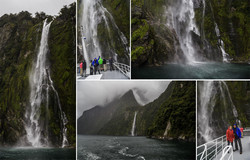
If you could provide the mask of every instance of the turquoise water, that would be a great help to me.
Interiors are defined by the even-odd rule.
[[[98,160],[96,159],[104,160],[108,160],[112,159],[117,160],[162,160],[195,160],[195,143],[190,143],[179,141],[167,141],[161,140],[151,139],[144,137],[125,137],[103,136],[86,136],[78,135],[78,150],[77,152],[79,160]]]
[[[76,151],[75,149],[61,148],[0,148],[0,159],[9,160],[75,160],[76,158]]]
[[[161,66],[156,66],[152,67],[148,66],[140,67],[136,67],[132,68],[132,79],[250,79],[250,65],[248,64],[240,64],[220,63],[196,63],[191,65],[187,64],[168,64]]]

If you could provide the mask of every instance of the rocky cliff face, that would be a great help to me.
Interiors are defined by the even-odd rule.
[[[168,61],[181,61],[180,57],[184,57],[179,45],[177,37],[175,32],[171,29],[166,26],[166,19],[164,19],[164,12],[165,8],[164,7],[165,3],[164,0],[156,1],[150,1],[152,0],[145,1],[139,0],[141,1],[132,0],[132,19],[131,23],[132,27],[132,54],[131,52],[132,65],[141,65],[145,64],[150,65],[159,65],[163,64]]]
[[[24,128],[25,120],[25,111],[29,104],[30,91],[29,80],[29,75],[33,62],[36,58],[41,37],[41,33],[44,19],[52,20],[52,17],[42,13],[37,13],[34,19],[29,12],[22,12],[18,14],[5,15],[0,18],[0,96],[0,145],[14,145],[18,143],[26,133]],[[62,100],[62,107],[66,114],[69,120],[68,126],[68,133],[70,144],[73,147],[75,143],[75,109],[71,110],[75,105],[75,76],[75,70],[73,69],[75,65],[75,36],[75,4],[73,4],[68,7],[63,8],[59,16],[55,18],[51,26],[49,44],[49,57],[51,64],[51,76],[59,93],[59,96]],[[50,132],[50,139],[53,139],[52,144],[56,146],[59,145],[59,139],[61,142],[60,125],[56,103],[50,106],[51,119],[50,120],[51,124],[49,128]],[[52,94],[50,99],[54,101]]]
[[[94,108],[84,112],[82,116],[78,120],[79,130],[78,134],[93,134],[110,135],[127,136],[131,135],[131,132],[135,114],[137,113],[135,124],[135,135],[140,136],[145,136],[170,139],[180,139],[194,141],[195,137],[195,82],[171,82],[165,92],[164,92],[156,99],[152,102],[144,106],[139,105],[134,97],[133,91],[129,91],[121,98],[112,102],[104,107],[94,107]]]

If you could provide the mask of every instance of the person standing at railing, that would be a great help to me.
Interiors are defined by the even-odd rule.
[[[235,141],[235,149],[236,147],[235,151],[239,150],[238,149],[238,147],[237,142],[239,144],[240,150],[240,154],[242,154],[242,150],[241,137],[241,132],[239,128],[238,129],[237,124],[234,124],[233,131],[234,131]]]
[[[243,130],[244,130],[242,126],[240,129],[242,136],[243,139]]]
[[[104,72],[108,71],[107,70],[107,63],[105,57],[103,60]]]
[[[232,128],[232,126],[229,126],[228,130],[226,132],[226,136],[228,144],[228,145],[232,144],[231,145],[233,149],[233,140],[235,139],[234,132]]]
[[[104,71],[103,66],[103,60],[99,55],[99,60],[98,61],[99,65],[99,69],[100,71]]]
[[[85,78],[86,76],[86,72],[87,66],[85,65],[87,65],[85,60],[83,60],[82,63],[82,71],[83,69],[82,78],[84,74]]]
[[[92,63],[93,67],[94,65],[94,74],[96,75],[97,70],[98,71],[100,75],[99,65],[98,61],[100,57],[100,55],[98,59],[95,58],[93,62]]]
[[[90,66],[89,64],[90,70],[90,75],[93,75],[93,69],[92,60],[90,60]]]
[[[109,58],[110,71],[113,71],[114,69],[113,64],[114,62],[112,57]]]
[[[80,65],[80,76],[83,77],[83,62],[81,62]]]

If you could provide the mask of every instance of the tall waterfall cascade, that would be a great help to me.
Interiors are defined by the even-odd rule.
[[[206,142],[207,142],[217,138],[219,133],[216,133],[220,128],[223,132],[223,129],[228,127],[229,124],[232,116],[235,121],[238,117],[238,113],[234,104],[231,97],[228,87],[226,83],[222,81],[217,82],[211,81],[205,81],[207,82],[199,83],[199,90],[198,115],[198,130],[199,134],[205,143]],[[215,113],[216,108],[217,110],[219,109],[220,113],[219,114]],[[220,101],[222,105],[223,106],[218,106],[218,101]],[[215,118],[214,120],[215,116],[220,116]]]
[[[167,22],[169,27],[174,29],[178,37],[181,49],[183,52],[189,64],[194,62],[197,61],[196,56],[196,50],[193,43],[192,39],[192,35],[191,32],[193,32],[198,35],[200,35],[200,33],[197,26],[195,22],[195,18],[194,5],[192,0],[183,0],[181,1],[177,1],[171,2],[175,4],[173,4],[169,6],[166,12],[168,21]]]
[[[114,42],[119,41],[123,46],[126,53],[127,51],[127,58],[129,58],[129,48],[128,41],[115,22],[113,17],[108,10],[104,7],[103,6],[101,0],[85,0],[83,1],[82,2],[82,6],[83,10],[81,22],[82,34],[83,52],[82,54],[87,62],[87,66],[89,67],[90,60],[94,60],[92,59],[97,58],[100,56],[103,57],[103,47],[107,48],[109,53],[105,53],[110,55],[107,56],[103,58],[107,58],[112,57],[116,62],[117,60],[117,54],[113,47]],[[104,31],[102,31],[108,34],[108,36],[106,40],[105,40],[108,45],[104,46],[101,43],[98,37],[99,32],[98,31],[98,27],[100,24],[104,24]],[[115,32],[118,34],[118,38],[116,39],[112,35],[113,32]]]
[[[51,22],[47,23],[47,19],[44,21],[39,49],[37,54],[36,61],[34,61],[32,69],[29,76],[30,91],[30,95],[29,102],[30,106],[26,110],[25,117],[27,121],[25,125],[26,135],[27,140],[31,145],[33,147],[48,147],[50,146],[48,126],[49,126],[49,106],[50,104],[49,99],[50,91],[52,91],[56,96],[58,106],[59,110],[61,127],[62,141],[62,147],[68,146],[67,134],[67,130],[66,125],[68,121],[65,114],[62,110],[60,100],[58,93],[55,88],[52,80],[50,76],[50,72],[48,66],[47,55],[49,51],[48,46],[48,39]],[[42,114],[44,111],[45,117]]]
[[[137,110],[134,115],[133,123],[131,131],[131,136],[135,136],[136,120],[137,112]]]

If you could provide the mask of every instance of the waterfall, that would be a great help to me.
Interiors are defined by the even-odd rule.
[[[192,32],[198,35],[200,35],[198,28],[196,25],[195,20],[194,5],[192,0],[183,0],[181,1],[173,1],[174,4],[171,4],[168,8],[166,12],[167,12],[168,24],[167,24],[169,27],[174,29],[178,37],[180,44],[181,49],[185,55],[186,59],[190,63],[197,61],[196,56],[196,52],[192,39]]]
[[[225,52],[224,42],[222,40],[220,36],[220,31],[218,27],[217,23],[215,23],[215,29],[217,37],[218,37],[218,41],[219,47],[221,51],[223,59],[223,62],[228,62],[229,60],[228,59],[229,55]]]
[[[128,42],[126,38],[122,32],[120,30],[116,24],[113,17],[103,5],[102,5],[100,0],[85,0],[83,1],[82,2],[82,6],[83,10],[81,22],[82,28],[82,37],[86,37],[85,44],[84,43],[86,49],[83,54],[84,58],[87,59],[92,60],[97,57],[100,56],[104,58],[106,58],[113,57],[117,62],[116,58],[117,54],[115,50],[115,42],[120,42],[122,47],[124,48],[124,52],[126,52],[127,59],[129,59],[129,51]],[[98,36],[98,34],[100,34],[98,30],[101,26],[102,25],[103,25],[102,32],[107,36],[105,40],[105,42],[100,42]],[[111,35],[115,33],[118,37]],[[104,53],[105,51],[109,53]]]
[[[198,104],[198,126],[199,142],[205,143],[225,134],[225,131],[230,123],[238,118],[238,114],[235,106],[231,98],[231,95],[229,91],[228,87],[226,83],[222,81],[217,82],[211,81],[200,82],[198,86],[199,91]]]
[[[25,115],[26,121],[27,121],[25,125],[26,135],[27,141],[34,147],[45,147],[50,146],[48,133],[49,119],[49,96],[50,88],[55,93],[60,113],[61,119],[61,124],[63,141],[62,144],[63,147],[67,145],[66,130],[67,119],[62,110],[59,96],[53,85],[53,81],[51,79],[49,69],[48,67],[47,54],[49,52],[48,45],[48,39],[50,26],[52,22],[47,23],[47,18],[44,22],[42,32],[39,50],[38,51],[37,58],[33,65],[29,78],[30,88],[30,96],[29,101],[30,107],[27,107]],[[43,117],[42,112],[45,112],[45,117]]]
[[[133,123],[131,131],[131,136],[135,136],[135,132],[134,134],[136,126],[136,122],[137,110],[134,115]]]
[[[202,30],[201,28],[202,32],[202,37],[204,41],[205,38],[205,31],[204,24],[205,16],[206,4],[205,0],[202,0],[203,5],[203,9],[202,20]]]
[[[212,95],[215,95],[216,91],[213,81],[208,81],[204,83],[202,87],[198,88],[200,89],[200,97],[199,95],[200,103],[200,112],[198,112],[198,116],[199,126],[200,130],[199,131],[200,133],[203,137],[206,142],[212,140],[213,129],[210,126],[212,114],[215,106],[215,97]]]

